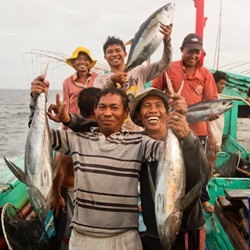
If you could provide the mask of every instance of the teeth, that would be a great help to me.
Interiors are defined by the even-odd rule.
[[[159,118],[160,117],[151,117],[147,118],[148,120],[149,121],[157,120],[158,122]]]

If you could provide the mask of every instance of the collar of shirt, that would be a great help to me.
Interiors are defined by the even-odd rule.
[[[88,87],[88,84],[92,76],[92,72],[90,69],[88,73],[89,76],[86,82],[84,83],[86,84],[83,84],[79,82],[76,81],[78,77],[77,73],[76,71],[73,75],[73,79],[76,86],[80,87],[84,87],[84,88]]]

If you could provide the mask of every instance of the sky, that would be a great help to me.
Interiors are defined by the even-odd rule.
[[[16,0],[6,1],[0,0],[2,2],[0,10],[0,54],[2,58],[0,80],[0,89],[29,89],[31,81],[44,70],[49,59],[41,55],[50,50],[57,59],[63,55],[70,56],[77,46],[84,46],[90,50],[93,57],[104,63],[102,47],[108,35],[115,35],[125,42],[131,39],[145,20],[156,10],[171,1],[161,0],[127,0],[123,1],[105,0]],[[207,67],[238,73],[250,74],[250,48],[249,44],[250,24],[250,0],[205,0],[205,15],[207,19],[204,31],[204,49],[207,53],[203,64]],[[195,9],[193,0],[174,0],[175,8],[172,36],[173,60],[181,59],[180,47],[183,39],[187,34],[195,32]],[[49,65],[47,76],[51,89],[61,90],[63,80],[74,72],[73,68],[54,59]],[[152,57],[152,62],[160,59],[163,47],[159,47]],[[216,43],[219,32],[219,26],[221,26],[220,46]],[[216,48],[220,48],[219,57],[215,56]],[[219,63],[215,65],[215,58],[219,59]]]

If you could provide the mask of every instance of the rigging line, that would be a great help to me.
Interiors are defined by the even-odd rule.
[[[220,7],[219,18],[218,29],[216,41],[216,45],[214,57],[214,69],[216,69],[217,70],[219,66],[220,47],[221,38],[222,24],[221,26],[222,20],[222,0],[220,0]]]
[[[26,77],[26,83],[28,86],[29,84],[28,85],[29,80],[27,69],[26,64],[24,58],[24,54],[22,54],[22,58],[24,66],[25,73]],[[30,87],[31,86],[29,86],[29,87]]]

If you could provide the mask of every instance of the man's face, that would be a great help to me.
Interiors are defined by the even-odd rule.
[[[96,121],[97,119],[99,129],[106,137],[112,134],[120,131],[122,125],[123,125],[124,121],[128,116],[128,110],[124,110],[124,107],[122,101],[121,96],[120,96],[116,94],[108,94],[106,95],[101,97],[96,108],[95,107]]]
[[[124,65],[124,61],[127,54],[122,48],[120,45],[116,44],[111,44],[113,45],[108,46],[106,50],[105,56],[104,57],[107,61],[111,68],[114,67],[118,67],[122,65]]]
[[[138,113],[138,118],[142,123],[148,133],[155,133],[160,131],[166,127],[167,113],[164,103],[163,99],[157,96],[153,95],[152,96],[148,96],[144,98],[141,102],[141,106],[139,114]]]
[[[181,48],[182,56],[184,65],[187,67],[191,67],[196,66],[196,65],[198,62],[201,56],[201,51],[196,49],[188,50],[190,49],[185,48]]]
[[[217,88],[217,90],[219,94],[222,93],[226,85],[226,81],[224,79],[220,79],[216,84]]]
[[[90,68],[90,63],[91,65],[92,61],[86,53],[79,53],[78,57],[77,58],[72,60],[73,67],[74,67],[77,72],[83,72],[81,73],[88,72]]]

